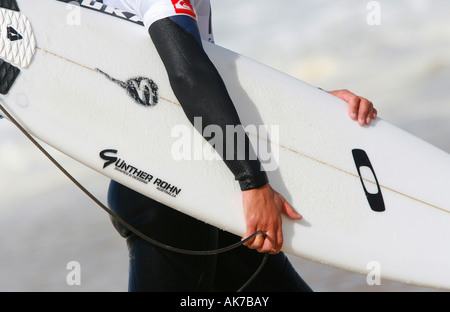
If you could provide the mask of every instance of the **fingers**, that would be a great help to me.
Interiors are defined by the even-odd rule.
[[[282,199],[282,209],[281,211],[290,218],[296,220],[300,220],[302,219],[302,215],[297,212],[281,195],[280,196]]]
[[[244,245],[252,249],[261,249],[264,243],[265,238],[265,234],[258,234],[253,238],[247,241]],[[248,230],[245,236],[245,237],[249,237],[255,233],[258,231],[254,231],[252,234],[251,230],[249,233]]]
[[[371,121],[377,117],[377,110],[373,107],[373,103],[366,99],[361,97],[355,96],[351,96],[353,97],[349,97],[349,112],[350,118],[358,122],[360,126],[369,125],[371,124]]]
[[[264,234],[258,234],[252,239],[243,244],[251,249],[255,249],[259,252],[264,253],[276,254],[280,252],[283,244],[283,236],[281,230],[277,232],[273,231],[263,231]],[[258,231],[251,232],[247,232],[246,237],[248,237]]]
[[[356,121],[357,119],[358,121],[358,115],[360,100],[359,98],[355,96],[352,96],[347,99],[343,99],[346,100],[348,102],[349,106],[349,114],[351,119]]]
[[[273,190],[271,186],[268,184],[262,187],[244,191],[243,194],[243,206],[247,229],[245,237],[249,237],[260,230],[263,234],[259,234],[245,242],[244,245],[252,249],[262,252],[274,254],[280,252],[283,244],[282,221],[282,213],[286,214],[290,218],[299,221],[302,217],[280,194]]]
[[[373,113],[373,103],[368,100],[364,98],[360,97],[359,96],[360,102],[359,101],[358,119],[358,123],[362,126],[366,125],[370,125],[372,119]]]
[[[266,253],[275,254],[280,253],[283,243],[282,220],[280,216],[277,221],[270,224],[262,228],[258,228],[258,225],[250,217],[247,224],[247,232],[245,237],[249,237],[258,231],[261,231],[265,234],[259,234],[245,243],[244,245],[259,252]],[[281,195],[274,191],[274,195],[277,199],[279,210],[290,218],[296,220],[302,219],[302,217]]]
[[[283,239],[281,217],[278,221],[274,222],[271,224],[264,226],[258,225],[251,222],[247,223],[247,230],[245,238],[249,237],[260,230],[262,233],[257,235],[243,244],[249,248],[257,250],[258,252],[265,253],[275,254],[281,251],[283,243]]]
[[[332,94],[348,103],[349,107],[349,112],[350,118],[358,122],[359,126],[370,125],[373,120],[377,118],[377,110],[374,108],[373,103],[365,98],[358,96],[351,92],[347,90],[338,90],[334,91],[331,91],[328,93]]]

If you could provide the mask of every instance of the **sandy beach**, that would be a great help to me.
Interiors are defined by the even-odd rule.
[[[367,6],[371,1],[349,0],[336,1],[326,0],[311,1],[269,0],[213,0],[213,27],[217,44],[252,58],[326,90],[346,88],[373,101],[381,117],[450,153],[450,90],[448,86],[450,79],[450,21],[448,17],[450,2],[443,0],[416,0],[376,1],[380,6],[380,20],[367,20],[371,11]],[[127,290],[128,256],[125,242],[112,227],[109,216],[79,190],[52,164],[8,121],[3,119],[0,126],[0,291],[86,292],[95,291],[120,292]],[[436,290],[382,280],[381,285],[369,286],[365,276],[339,270],[292,256],[292,262],[306,282],[317,292],[349,291],[379,292],[384,291],[432,291]],[[105,203],[108,179],[50,148],[48,148],[68,171]],[[66,279],[70,271],[66,265],[75,260],[81,265],[81,285],[69,286]]]

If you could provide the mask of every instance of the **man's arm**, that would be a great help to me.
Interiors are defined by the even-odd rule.
[[[149,29],[149,33],[166,68],[172,88],[190,122],[194,124],[194,117],[202,117],[202,129],[196,129],[202,133],[205,126],[216,125],[220,127],[224,136],[224,146],[214,146],[220,153],[225,163],[238,181],[243,192],[243,200],[248,236],[261,229],[267,236],[259,235],[246,244],[250,248],[263,252],[276,253],[280,251],[282,243],[281,212],[298,219],[301,218],[285,200],[282,196],[274,191],[268,183],[268,179],[253,151],[248,138],[240,122],[237,112],[221,77],[205,52],[197,35],[195,20],[186,17],[181,28],[179,20],[175,21],[170,18],[161,19],[152,24]],[[244,133],[246,151],[239,151],[237,142],[233,137],[227,138],[226,125],[232,125]],[[225,155],[233,155],[230,160]],[[229,148],[233,149],[231,154]]]
[[[244,159],[242,160],[243,151],[238,150],[237,141],[234,137],[227,138],[226,126],[231,125],[240,131],[244,132],[235,108],[222,79],[203,49],[202,44],[195,38],[193,29],[196,25],[195,19],[186,17],[191,23],[190,27],[182,28],[170,18],[159,20],[152,24],[149,30],[150,35],[166,68],[172,88],[186,115],[194,126],[194,117],[200,117],[202,122],[202,129],[197,129],[202,135],[205,127],[213,125],[219,126],[224,136],[224,144],[214,146],[223,157],[226,164],[239,182],[242,190],[260,187],[266,184],[268,180],[265,172],[261,170],[261,163],[254,157],[249,157],[252,153],[248,136],[244,135],[246,150]],[[233,144],[225,144],[230,141]],[[233,149],[232,153],[229,149]]]

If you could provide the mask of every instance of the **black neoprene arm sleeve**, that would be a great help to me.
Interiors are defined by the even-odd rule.
[[[149,28],[149,33],[166,68],[173,91],[189,120],[194,126],[194,117],[201,117],[202,129],[197,129],[201,134],[207,125],[216,125],[221,128],[224,139],[223,146],[213,145],[240,184],[241,190],[246,190],[261,187],[269,182],[266,173],[262,170],[261,165],[250,145],[249,140],[239,119],[237,112],[220,75],[200,44],[193,36],[169,18],[155,21]],[[239,132],[244,133],[245,151],[239,148],[243,145],[234,138],[235,134],[229,135],[231,131],[227,131],[227,125],[233,125]],[[204,136],[208,141],[212,138]],[[231,147],[233,151],[229,152]]]

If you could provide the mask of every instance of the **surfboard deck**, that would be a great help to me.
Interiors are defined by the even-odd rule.
[[[89,1],[81,1],[81,8],[53,0],[21,0],[0,2],[1,65],[0,101],[17,120],[33,135],[85,165],[125,185],[180,211],[237,235],[245,235],[245,229],[239,185],[221,160],[214,159],[217,155],[189,123],[170,87],[165,70],[147,33],[136,17]],[[347,117],[347,104],[323,91],[224,48],[205,42],[205,49],[223,77],[244,126],[268,173],[271,184],[304,216],[302,221],[283,219],[284,251],[314,261],[366,275],[374,262],[378,264],[382,278],[424,286],[450,289],[450,251],[447,239],[450,234],[450,194],[447,190],[450,180],[450,155],[379,118],[370,127],[361,127]],[[79,23],[74,23],[71,14],[79,14]]]

